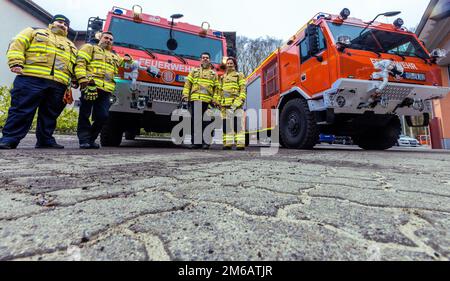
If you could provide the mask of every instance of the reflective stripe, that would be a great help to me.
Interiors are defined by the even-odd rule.
[[[234,134],[223,134],[223,143],[228,144],[233,144],[234,142]]]
[[[78,56],[86,60],[87,61],[91,61],[92,59],[91,55],[90,55],[87,53],[81,50],[79,51],[78,52]]]
[[[25,65],[23,71],[25,73],[35,73],[47,75],[50,75],[51,71],[51,69],[47,67],[41,66],[29,65]]]
[[[20,51],[10,50],[6,53],[9,55],[11,54],[12,56],[12,54],[16,55],[20,55],[24,56],[24,53]]]
[[[25,57],[23,52],[10,50],[10,51],[7,52],[7,58],[10,59],[18,59],[25,60]]]
[[[78,67],[75,71],[76,76],[81,76],[85,77],[87,74],[87,73],[85,69],[78,69]]]
[[[32,44],[28,50],[26,51],[29,52],[44,52],[48,54],[55,54],[60,56],[64,58],[69,61],[73,61],[75,60],[75,56],[74,56],[70,53],[65,51],[65,50],[58,49],[53,47],[40,44]]]
[[[231,106],[233,103],[234,99],[229,99],[225,100],[222,100],[222,101],[221,105],[224,106]]]
[[[96,83],[96,86],[105,90],[108,92],[113,92],[115,89],[115,83],[109,83],[103,80],[94,77],[93,79]]]
[[[215,84],[215,82],[214,81],[205,79],[197,78],[195,82],[195,83],[202,84],[207,84],[211,86],[214,86]]]
[[[45,49],[47,48],[47,44],[45,44],[33,42],[33,44],[31,44],[29,49],[37,48],[41,48]]]
[[[23,71],[24,74],[36,74],[41,76],[45,76],[42,78],[51,78],[52,76],[50,75],[51,71],[51,69],[47,67],[37,66],[33,65],[25,65]],[[58,70],[54,70],[54,76],[52,77],[59,78],[55,80],[61,81],[63,84],[67,84],[71,81],[70,76]]]
[[[47,50],[45,50],[49,53],[54,53],[60,56],[65,58],[70,61],[73,56],[72,53],[68,52],[64,50],[55,48],[50,46],[47,46]]]
[[[18,40],[25,44],[27,48],[30,46],[30,38],[27,37],[19,34],[15,39],[16,40]]]
[[[228,87],[226,86],[236,88],[240,88],[238,83],[234,82],[225,82],[227,83],[223,83],[223,87]]]
[[[105,69],[109,70],[111,72],[115,72],[115,67],[111,65],[106,63],[96,62],[94,61],[89,64],[89,66],[102,69],[102,70]]]
[[[62,78],[62,79],[67,81],[67,83],[71,80],[69,75],[66,74],[60,71],[55,69],[54,71],[55,77],[57,77]]]
[[[209,102],[213,99],[212,98],[210,95],[206,95],[198,93],[193,93],[192,95],[191,93],[191,97],[190,100],[193,101],[199,100],[207,102]]]

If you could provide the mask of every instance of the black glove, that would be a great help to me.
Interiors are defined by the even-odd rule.
[[[71,87],[77,89],[78,89],[78,88],[80,85],[77,80],[72,80],[71,83]]]
[[[82,91],[84,95],[84,99],[88,101],[94,101],[98,98],[98,94],[97,87],[94,80],[90,80]]]

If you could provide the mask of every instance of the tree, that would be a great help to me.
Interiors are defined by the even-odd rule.
[[[237,45],[237,57],[239,65],[239,70],[247,76],[253,72],[268,56],[282,44],[282,40],[275,38],[267,36],[265,38],[261,37],[254,39],[249,38],[244,36],[237,36],[236,47]]]

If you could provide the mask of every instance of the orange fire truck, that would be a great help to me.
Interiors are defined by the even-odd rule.
[[[431,100],[444,97],[450,89],[442,87],[440,71],[436,63],[437,58],[445,56],[445,50],[435,50],[429,52],[415,34],[402,27],[404,21],[399,18],[392,24],[376,22],[378,16],[396,17],[400,12],[389,12],[378,15],[374,20],[367,22],[354,18],[350,18],[350,11],[344,8],[339,15],[321,13],[317,15],[302,28],[281,47],[276,50],[248,77],[247,84],[248,97],[246,109],[278,109],[279,115],[274,119],[269,113],[259,113],[268,122],[248,124],[249,131],[264,132],[275,128],[279,129],[280,144],[287,148],[297,148],[310,149],[318,143],[319,134],[330,134],[338,136],[351,136],[355,144],[364,149],[373,150],[382,150],[390,148],[396,143],[401,131],[401,124],[398,116],[404,115],[410,126],[427,126],[432,108]],[[417,119],[424,120],[419,124],[413,121]],[[423,118],[412,118],[415,116],[423,116]]]
[[[114,6],[104,21],[98,17],[89,19],[86,42],[94,43],[100,31],[111,31],[114,35],[114,51],[121,56],[128,54],[132,56],[134,61],[120,70],[120,77],[116,77],[116,89],[112,96],[111,102],[110,117],[101,134],[101,145],[106,146],[120,146],[124,132],[127,139],[134,139],[139,133],[142,127],[146,132],[170,133],[176,122],[171,122],[171,114],[180,105],[185,78],[192,69],[200,66],[199,57],[202,52],[210,52],[212,65],[219,73],[225,57],[235,55],[235,44],[236,34],[232,32],[221,32],[210,29],[209,23],[205,22],[200,26],[174,21],[184,16],[180,14],[173,14],[170,20],[157,16],[142,13],[142,7],[136,5],[130,10]]]

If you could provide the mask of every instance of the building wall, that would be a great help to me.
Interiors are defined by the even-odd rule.
[[[443,148],[446,149],[450,149],[450,96],[449,94],[446,98],[437,102],[439,105],[438,110],[439,108],[439,115],[437,111],[436,110],[436,115],[441,118],[442,131],[443,139]],[[442,67],[442,75],[443,85],[449,88],[450,84],[449,71],[449,66],[445,66],[447,67]]]
[[[45,27],[49,24],[40,21],[28,13],[24,11],[12,3],[11,2],[2,0],[0,3],[0,9],[3,15],[9,19],[4,19],[0,25],[0,86],[7,86],[11,85],[15,77],[15,75],[10,72],[7,64],[6,53],[11,39],[17,35],[21,31],[27,27]]]

